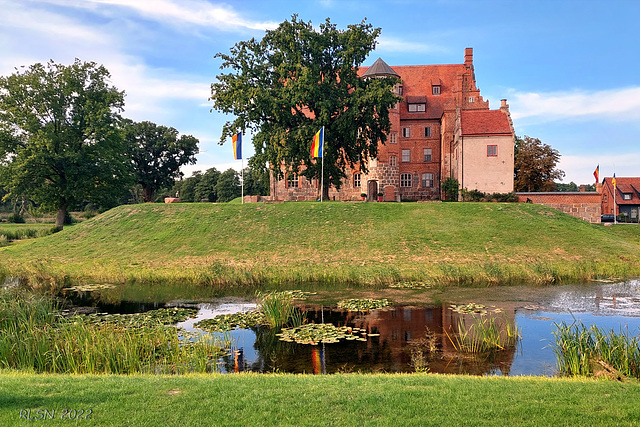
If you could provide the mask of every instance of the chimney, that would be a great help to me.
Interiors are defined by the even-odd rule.
[[[467,68],[472,67],[473,67],[473,48],[466,48],[465,51],[465,65]]]
[[[509,105],[507,103],[507,99],[501,99],[501,105],[500,109],[503,110],[505,110],[505,108],[508,112],[509,108]]]

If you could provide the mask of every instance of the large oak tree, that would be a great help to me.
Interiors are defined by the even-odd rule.
[[[555,191],[555,181],[563,178],[565,174],[562,170],[557,169],[556,166],[560,158],[559,152],[536,138],[524,136],[524,138],[516,137],[515,143],[514,176],[514,188],[516,192]]]
[[[128,187],[121,182],[129,176],[129,168],[117,123],[124,104],[124,93],[109,84],[110,74],[105,68],[94,63],[77,60],[69,66],[49,62],[43,65],[39,63],[18,71],[7,77],[0,77],[0,182],[10,195],[25,195],[45,207],[57,211],[56,227],[61,229],[67,209],[82,201],[90,201],[100,205],[108,204],[119,196],[123,189]]]
[[[311,161],[310,149],[313,136],[323,125],[325,129],[324,158],[325,196],[331,184],[339,189],[347,166],[352,167],[360,161],[376,157],[378,144],[386,142],[386,134],[390,129],[389,110],[399,99],[391,90],[397,78],[365,79],[359,77],[358,68],[374,48],[380,31],[365,22],[340,30],[328,19],[316,29],[310,22],[302,22],[295,14],[290,21],[284,21],[274,30],[268,31],[260,41],[253,39],[235,44],[228,54],[219,53],[215,56],[223,59],[221,69],[231,71],[217,76],[217,81],[211,85],[213,105],[216,109],[237,117],[223,126],[220,144],[239,131],[251,130],[256,154],[249,162],[258,170],[268,163],[277,176],[290,172],[299,173],[309,179],[321,177],[321,161]],[[366,173],[366,163],[360,166]]]
[[[172,127],[160,126],[148,121],[138,123],[127,120],[124,126],[125,138],[133,166],[136,183],[141,185],[144,202],[153,202],[155,193],[158,189],[172,185],[175,181],[183,176],[179,167],[186,164],[196,164],[195,156],[198,152],[198,139],[190,135],[182,135],[178,138],[178,131]]]

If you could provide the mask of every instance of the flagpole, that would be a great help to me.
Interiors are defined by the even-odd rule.
[[[322,153],[321,159],[322,157],[321,175],[321,204],[323,200],[323,194],[324,186],[323,188],[324,168],[324,152],[325,138],[326,140],[324,133],[324,125],[322,128]]]
[[[241,200],[242,200],[241,204],[244,204],[244,191],[243,193],[244,185],[244,179],[243,174],[244,170],[243,161],[243,157],[241,160],[241,182],[242,180],[241,187]]]
[[[615,177],[615,172],[614,174],[613,181],[614,201],[614,224],[617,224],[617,205],[616,201],[617,185]]]

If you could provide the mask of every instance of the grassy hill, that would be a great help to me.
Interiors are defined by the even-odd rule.
[[[553,283],[615,277],[640,276],[640,227],[631,225],[608,227],[590,224],[540,205],[483,203],[384,203],[292,202],[281,204],[154,204],[121,206],[56,234],[13,244],[0,249],[0,275],[18,275],[34,282],[61,283],[67,280],[86,282],[134,280],[153,283],[163,281],[213,285],[223,287],[319,282],[325,284],[343,282],[368,286],[402,280],[423,281],[439,285],[464,284]]]

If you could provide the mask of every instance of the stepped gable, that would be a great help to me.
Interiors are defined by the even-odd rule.
[[[468,136],[477,135],[511,135],[512,133],[510,124],[507,116],[502,110],[461,110],[461,127],[462,135]]]

